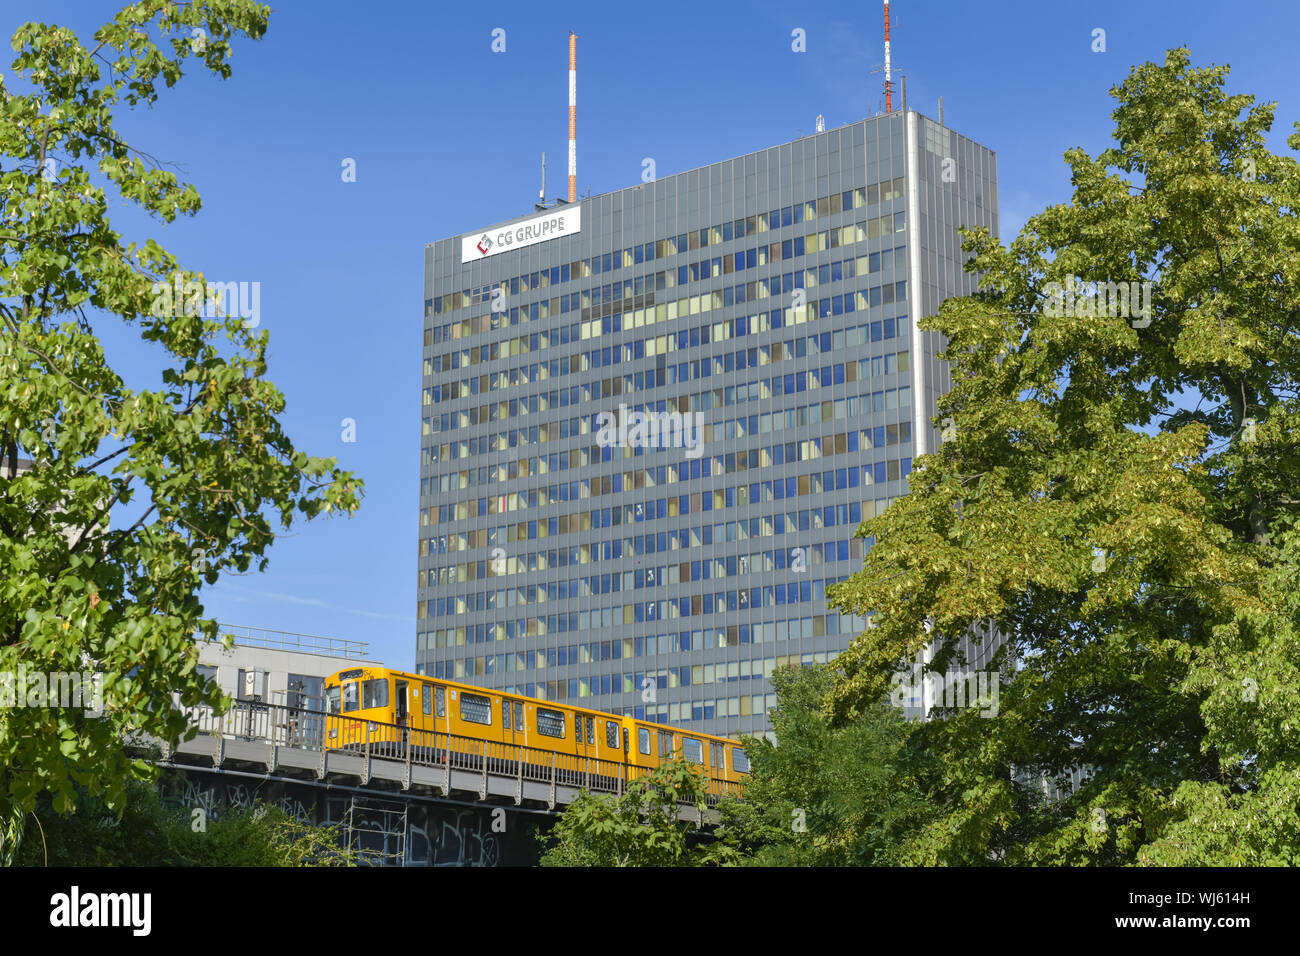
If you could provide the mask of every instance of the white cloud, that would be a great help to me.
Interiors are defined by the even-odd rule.
[[[414,615],[402,616],[346,607],[314,598],[307,598],[296,595],[277,592],[254,591],[231,584],[226,584],[219,589],[220,593],[227,594],[234,600],[243,603],[252,603],[256,600],[279,602],[312,607],[374,619],[396,621],[408,624],[414,624]]]

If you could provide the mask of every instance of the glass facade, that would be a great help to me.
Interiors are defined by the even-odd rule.
[[[856,528],[906,490],[913,457],[934,446],[934,400],[948,385],[937,336],[914,327],[947,296],[973,290],[962,269],[958,225],[997,227],[996,155],[915,113],[893,113],[692,171],[581,200],[581,229],[462,264],[462,236],[426,246],[416,663],[423,673],[723,734],[764,732],[775,699],[766,677],[778,666],[832,660],[865,625],[827,609],[824,588],[858,570],[869,542],[854,538]]]

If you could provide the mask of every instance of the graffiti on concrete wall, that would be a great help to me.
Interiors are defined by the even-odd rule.
[[[539,823],[549,828],[549,819],[498,806],[468,806],[448,803],[405,801],[359,794],[345,796],[305,783],[278,780],[244,781],[213,780],[210,776],[177,771],[167,774],[159,784],[169,801],[188,810],[201,809],[208,820],[220,821],[222,814],[273,804],[295,820],[320,826],[338,825],[353,844],[372,865],[490,867],[506,865],[536,865],[539,853],[534,833]]]
[[[163,793],[175,803],[188,809],[202,809],[207,820],[220,820],[224,811],[245,811],[269,804],[276,805],[288,816],[301,823],[314,823],[314,799],[287,793],[273,794],[266,791],[266,786],[250,786],[241,782],[217,784],[179,775],[174,784],[169,787],[164,784]]]

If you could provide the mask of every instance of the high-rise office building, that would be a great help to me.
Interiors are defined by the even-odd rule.
[[[915,327],[947,297],[972,292],[957,229],[963,225],[997,228],[996,154],[915,112],[893,112],[690,171],[548,208],[426,246],[416,669],[429,674],[725,734],[767,731],[773,667],[833,659],[865,625],[828,609],[824,588],[860,569],[866,542],[853,536],[859,524],[905,492],[912,459],[935,446],[935,400],[950,384],[938,336]]]

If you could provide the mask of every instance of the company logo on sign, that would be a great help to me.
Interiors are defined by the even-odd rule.
[[[580,232],[581,224],[581,206],[573,206],[549,212],[518,223],[485,232],[477,237],[470,236],[462,239],[462,263],[478,260],[499,253]]]

